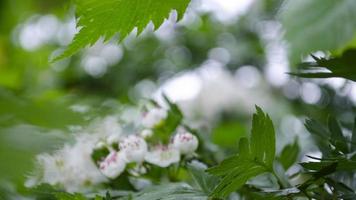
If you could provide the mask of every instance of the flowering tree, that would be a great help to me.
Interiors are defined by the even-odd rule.
[[[126,199],[164,200],[181,199],[356,199],[356,123],[353,119],[356,104],[349,105],[356,96],[356,84],[354,38],[356,34],[355,14],[356,4],[354,0],[280,1],[252,2],[248,13],[240,16],[237,22],[224,24],[193,12],[195,1],[181,0],[152,1],[130,0],[75,0],[74,4],[76,33],[71,41],[50,56],[52,72],[38,70],[33,77],[46,77],[52,73],[55,90],[35,95],[48,86],[39,79],[34,85],[23,83],[23,88],[10,78],[0,82],[10,91],[24,91],[19,101],[16,95],[0,91],[0,118],[1,130],[0,153],[11,158],[2,171],[19,165],[12,162],[17,154],[11,142],[37,148],[27,135],[24,143],[17,142],[19,136],[10,137],[6,131],[18,128],[23,132],[45,128],[58,143],[50,144],[50,138],[45,138],[43,144],[53,147],[37,152],[35,157],[28,156],[35,166],[26,170],[25,181],[20,181],[25,187],[16,187],[6,178],[0,186],[4,199],[48,199],[71,200],[93,199],[97,200]],[[13,34],[23,48],[30,51],[40,47],[40,41],[49,45],[62,45],[66,23],[60,24],[52,15],[34,19],[28,21],[29,28],[22,24],[17,27]],[[176,26],[180,33],[163,32],[159,40],[148,33],[169,25]],[[18,71],[7,72],[10,77],[31,77],[25,68]],[[337,87],[324,78],[336,78],[343,81],[342,87]],[[56,131],[70,133],[68,137],[57,137]],[[163,79],[172,76],[157,85],[149,79]],[[279,72],[289,63],[292,71]],[[59,103],[50,101],[58,96],[63,97]],[[33,41],[26,43],[26,34],[30,34]],[[0,39],[0,58],[3,47]],[[182,78],[178,72],[186,73]],[[48,31],[42,35],[41,29]],[[299,119],[304,121],[304,129]],[[18,160],[25,160],[26,155]]]

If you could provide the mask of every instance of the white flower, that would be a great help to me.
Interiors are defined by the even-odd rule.
[[[180,132],[182,133],[177,133],[174,137],[173,142],[173,146],[177,149],[178,149],[181,154],[191,154],[195,152],[198,147],[198,141],[197,137],[192,134],[188,132]]]
[[[91,155],[92,151],[94,148],[97,140],[96,136],[88,134],[79,134],[76,138],[76,143],[73,145],[65,145],[63,148],[51,155],[47,154],[41,154],[37,156],[37,161],[40,166],[41,172],[31,177],[27,180],[27,186],[31,187],[41,183],[47,183],[53,185],[60,184],[67,192],[77,192],[87,190],[92,186],[107,181],[106,177],[102,175],[92,160]]]
[[[153,131],[150,129],[145,129],[141,131],[140,135],[144,138],[148,138],[152,136],[153,135]]]
[[[133,162],[142,163],[148,150],[146,141],[141,137],[134,135],[129,135],[129,136],[125,138],[121,143],[120,141],[119,147],[120,149],[123,153],[127,162]]]
[[[148,128],[152,128],[154,127],[161,122],[167,117],[167,112],[165,109],[159,108],[154,108],[145,113],[142,119],[142,125]]]
[[[124,170],[126,166],[126,162],[125,161],[124,156],[121,152],[117,152],[113,151],[105,158],[105,160],[100,163],[100,170],[105,176],[113,179],[119,176]]]
[[[161,167],[167,167],[173,163],[175,163],[179,162],[180,158],[180,155],[178,150],[174,148],[165,146],[162,146],[152,151],[147,153],[145,159],[147,162]]]

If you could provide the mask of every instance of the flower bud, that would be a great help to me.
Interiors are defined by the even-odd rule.
[[[126,166],[126,163],[123,154],[120,152],[114,152],[116,151],[112,152],[100,163],[100,171],[107,177],[113,179],[119,176],[124,170]]]
[[[188,132],[183,132],[175,135],[173,139],[173,146],[177,149],[178,149],[181,154],[191,154],[195,152],[198,147],[198,140],[196,136]]]
[[[142,163],[144,160],[145,156],[147,152],[147,144],[145,140],[141,137],[135,135],[131,135],[127,137],[119,144],[119,146],[120,150],[124,153],[126,161],[129,162],[133,162]]]

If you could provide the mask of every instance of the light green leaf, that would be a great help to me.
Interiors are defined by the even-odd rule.
[[[287,0],[282,7],[278,16],[286,32],[285,37],[289,43],[290,47],[290,56],[292,63],[299,62],[301,55],[306,55],[312,52],[320,50],[332,50],[340,48],[348,43],[354,37],[356,29],[356,1],[352,0],[297,0]]]
[[[250,143],[247,138],[241,138],[239,144],[239,154],[226,159],[218,165],[207,170],[211,174],[222,177],[221,181],[213,191],[212,190],[211,196],[219,198],[228,196],[230,193],[235,191],[239,188],[244,185],[246,181],[260,174],[267,172],[273,172],[273,163],[275,155],[275,134],[272,122],[268,115],[264,113],[259,107],[256,107],[257,113],[253,115],[252,131],[250,141]]]
[[[63,53],[52,61],[56,61],[72,55],[82,48],[93,44],[100,38],[107,40],[111,39],[114,35],[119,34],[120,40],[124,39],[136,26],[139,35],[151,20],[157,29],[168,16],[171,10],[176,10],[178,15],[178,19],[182,17],[190,1],[188,0],[123,0],[75,0],[75,3],[77,11],[77,25],[80,29],[79,33],[76,34],[72,42]]]

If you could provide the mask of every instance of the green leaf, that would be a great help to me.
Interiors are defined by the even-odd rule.
[[[270,167],[272,167],[274,158],[275,156],[275,134],[273,124],[271,120],[268,115],[263,113],[262,109],[256,106],[257,114],[256,112],[253,116],[253,122],[251,134],[251,151],[252,155],[254,155],[257,160],[264,163]]]
[[[87,198],[80,194],[76,193],[77,194],[72,194],[64,192],[58,192],[60,193],[56,193],[55,195],[57,199],[58,200],[87,200]]]
[[[134,200],[175,200],[179,199],[180,200],[207,200],[208,198],[204,193],[189,186],[189,185],[181,183],[173,183],[169,184],[163,185],[148,187],[150,188],[145,189],[141,192],[134,194],[133,197]]]
[[[331,135],[330,142],[335,146],[337,150],[344,152],[342,153],[347,153],[349,152],[347,144],[347,141],[343,134],[340,126],[336,119],[330,116],[329,115],[328,123],[329,129],[331,133]]]
[[[296,73],[290,73],[290,74],[305,78],[323,78],[340,77],[355,81],[356,81],[356,49],[349,49],[340,56],[329,58],[319,58],[315,56],[312,56],[315,62],[310,62],[302,63],[300,67],[301,67],[301,71]],[[321,73],[320,68],[325,68]],[[327,72],[324,70],[327,69]]]
[[[195,182],[204,193],[209,194],[214,188],[218,182],[217,178],[205,172],[206,168],[203,164],[195,163],[196,162],[192,162],[187,165],[187,167],[188,169]]]
[[[318,122],[314,120],[307,120],[305,124],[307,129],[312,135],[316,142],[316,143],[323,154],[323,157],[328,157],[332,155],[334,156],[336,155],[352,153],[350,150],[354,144],[351,140],[355,138],[351,138],[351,139],[343,134],[342,129],[338,121],[334,117],[329,116],[328,121],[328,130],[323,125]]]
[[[265,172],[273,172],[273,162],[275,155],[275,134],[272,122],[268,115],[264,113],[260,108],[256,106],[257,113],[253,115],[252,129],[251,133],[250,142],[245,138],[240,139],[239,146],[239,154],[223,160],[220,164],[207,170],[211,174],[222,177],[221,181],[213,191],[212,190],[211,196],[220,198],[221,197],[225,197],[245,184],[246,181],[256,176]]]
[[[159,141],[164,143],[168,143],[170,139],[171,135],[177,128],[181,123],[183,118],[183,115],[180,109],[176,104],[172,102],[165,96],[163,96],[165,100],[169,107],[169,108],[166,119],[164,119],[161,123],[157,125],[152,129],[154,133],[152,138],[150,139],[153,143]]]
[[[344,158],[340,158],[332,160],[324,159],[319,162],[310,162],[300,163],[300,165],[309,170],[320,170],[327,166],[332,165],[330,164],[335,164],[335,171],[331,172],[332,173],[336,171],[351,171],[356,170],[356,161],[350,160]]]
[[[34,188],[29,188],[28,191],[31,194],[36,196],[36,199],[40,199],[67,200],[87,200],[87,199],[83,194],[77,193],[72,194],[67,192],[57,190],[54,186],[47,184],[42,184],[40,185],[39,185]]]
[[[356,117],[354,121],[354,126],[352,131],[351,146],[351,151],[356,151]]]
[[[289,144],[284,147],[280,155],[278,160],[279,160],[282,165],[284,169],[284,170],[288,170],[296,161],[298,157],[300,150],[297,140],[296,138],[293,144]]]
[[[287,0],[281,8],[278,18],[279,18],[286,32],[285,37],[289,43],[290,47],[290,56],[292,63],[297,63],[302,55],[306,55],[312,52],[320,50],[333,50],[341,47],[351,41],[355,34],[356,28],[356,1],[352,0],[342,0],[338,1],[334,0],[297,0]]]
[[[136,26],[139,35],[151,20],[157,29],[168,16],[171,10],[176,10],[178,15],[178,19],[182,17],[190,1],[188,0],[156,0],[152,1],[140,0],[75,0],[75,3],[77,11],[77,25],[80,29],[79,33],[76,34],[72,42],[62,54],[52,60],[56,61],[72,55],[82,48],[94,44],[100,37],[107,41],[117,34],[120,34],[120,40],[124,39]]]
[[[341,199],[351,200],[356,198],[356,194],[353,190],[353,189],[348,187],[348,186],[341,182],[338,182],[330,178],[326,178],[326,183],[332,187],[334,188],[334,190],[333,192],[338,194],[338,197]]]
[[[306,129],[310,132],[318,147],[323,154],[323,155],[327,155],[330,151],[329,141],[330,135],[329,131],[320,123],[317,121],[313,119],[307,119],[305,123],[305,125]]]

